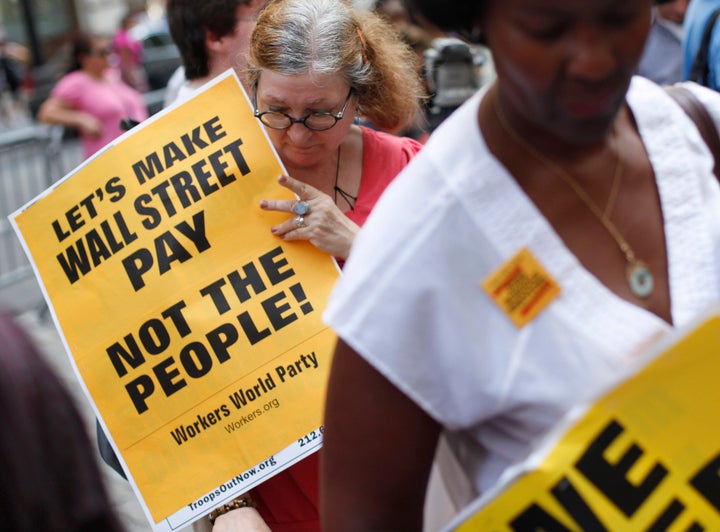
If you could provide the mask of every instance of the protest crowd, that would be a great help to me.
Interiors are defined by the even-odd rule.
[[[663,454],[665,411],[691,426],[702,414],[682,411],[668,388],[621,406],[658,415],[655,440],[637,443],[631,414],[602,417],[592,406],[638,374],[710,315],[720,298],[720,109],[719,0],[499,0],[448,2],[437,0],[165,0],[161,20],[178,56],[157,88],[138,35],[147,14],[136,6],[123,11],[111,33],[84,28],[65,37],[68,63],[34,113],[28,104],[32,63],[27,46],[9,41],[0,25],[0,158],[12,151],[24,127],[42,128],[61,150],[38,152],[49,161],[72,148],[76,170],[19,190],[6,169],[0,176],[0,195],[7,196],[0,236],[27,252],[32,266],[13,272],[0,246],[0,362],[7,435],[2,437],[3,530],[166,530],[201,531],[484,530],[661,529],[681,520],[702,530],[720,526],[716,473],[720,452],[695,443],[691,432],[670,437],[690,463],[682,489],[673,484],[681,467]],[[515,497],[520,481],[565,452],[569,465],[551,471],[553,483]],[[576,440],[572,428],[584,413],[601,428]],[[710,402],[699,383],[693,401]]]

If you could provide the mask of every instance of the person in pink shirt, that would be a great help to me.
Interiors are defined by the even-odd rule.
[[[71,64],[67,74],[63,76],[54,88],[49,98],[43,103],[38,112],[38,120],[45,123],[58,124],[78,130],[82,139],[85,156],[89,157],[123,133],[120,124],[123,119],[130,119],[139,122],[147,118],[148,112],[141,93],[121,81],[118,71],[109,68],[109,59],[112,49],[109,39],[101,37],[81,34],[74,39]]]
[[[130,31],[137,23],[137,13],[130,12],[121,19],[120,27],[113,37],[113,51],[117,56],[121,79],[127,84],[141,92],[147,92],[149,88],[146,74],[141,63],[144,44],[131,36]]]

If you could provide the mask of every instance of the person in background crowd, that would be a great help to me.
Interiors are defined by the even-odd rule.
[[[687,9],[683,25],[684,29],[682,45],[683,53],[683,80],[690,80],[692,69],[701,48],[707,59],[708,71],[707,86],[715,90],[720,89],[720,24],[716,23],[712,26],[709,42],[707,48],[701,47],[702,38],[706,28],[716,10],[720,9],[720,0],[692,0]]]
[[[171,35],[180,52],[183,66],[174,73],[169,82],[165,102],[166,106],[176,101],[184,101],[197,89],[218,75],[230,68],[235,68],[239,75],[244,69],[250,37],[258,12],[265,4],[267,0],[211,0],[200,2],[193,0],[169,0],[167,6],[168,22]]]
[[[403,3],[399,0],[379,0],[373,8],[376,13],[393,26],[400,36],[415,52],[417,72],[424,79],[424,53],[432,44],[433,34],[413,21],[409,15]],[[428,100],[424,97],[414,121],[402,130],[391,132],[403,136],[407,136],[423,142],[427,139],[429,127],[425,106]],[[370,128],[373,124],[367,124]]]
[[[414,0],[416,7],[439,27],[483,39],[492,50],[497,80],[479,91],[435,130],[421,152],[389,186],[358,235],[323,317],[339,336],[329,379],[322,458],[322,523],[324,530],[420,530],[428,477],[441,433],[471,485],[467,501],[494,488],[507,468],[523,461],[570,409],[618,382],[644,349],[660,338],[699,319],[720,297],[720,188],[713,172],[714,160],[690,118],[664,89],[635,73],[650,28],[652,0],[483,0]],[[685,86],[705,105],[715,124],[720,124],[720,94],[690,82]],[[510,319],[514,308],[531,313],[526,323]]]
[[[307,240],[321,250],[340,259],[346,258],[360,225],[364,223],[377,199],[394,177],[421,148],[419,142],[407,137],[400,137],[356,125],[353,119],[360,114],[383,129],[394,130],[413,120],[423,93],[412,51],[380,16],[353,8],[348,2],[337,0],[277,0],[268,4],[258,17],[248,56],[246,83],[257,117],[264,125],[289,175],[280,177],[279,183],[296,193],[298,201],[267,199],[261,201],[260,208],[288,213],[287,220],[269,229],[275,235],[285,241]],[[319,531],[318,456],[313,454],[255,488],[249,493],[262,517],[273,532]],[[227,513],[228,518],[247,511],[242,508]]]
[[[121,80],[117,70],[109,68],[108,58],[112,52],[112,47],[108,38],[79,34],[73,39],[71,64],[66,75],[62,77],[38,111],[38,120],[45,123],[58,124],[79,130],[84,148],[85,157],[89,157],[122,134],[121,121],[126,118],[139,122],[147,118],[148,112],[141,94]]]
[[[123,81],[140,92],[147,92],[149,88],[146,74],[142,65],[143,46],[141,42],[132,37],[129,30],[137,24],[137,14],[133,12],[129,12],[122,19],[118,30],[113,37],[113,49],[118,59],[120,74]]]
[[[417,58],[417,68],[421,71],[424,62],[423,55],[424,51],[430,46],[433,38],[444,36],[441,32],[432,32],[427,28],[423,28],[413,20],[404,5],[400,0],[378,0],[373,8],[376,13],[382,17],[393,26],[407,44],[415,51]]]
[[[661,85],[669,85],[683,80],[683,62],[682,45],[683,23],[689,0],[656,0],[656,6],[653,10],[653,17],[652,24],[643,55],[638,66],[638,74],[652,80]]]
[[[30,52],[25,46],[7,39],[4,29],[0,28],[0,115],[6,115],[13,120],[20,110],[22,96],[21,89],[24,81],[25,69],[30,61]],[[6,99],[2,97],[6,95],[10,97]]]
[[[3,424],[3,436],[0,440],[0,529],[15,532],[51,532],[88,531],[120,532],[122,528],[112,509],[80,414],[72,398],[50,366],[38,351],[27,334],[7,312],[0,312],[0,411]]]

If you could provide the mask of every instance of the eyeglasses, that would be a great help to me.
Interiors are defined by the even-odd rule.
[[[327,130],[335,126],[338,121],[342,119],[352,95],[352,88],[351,88],[340,112],[336,114],[329,112],[314,112],[309,114],[302,118],[295,118],[283,112],[277,111],[271,111],[259,112],[257,108],[257,87],[253,98],[254,110],[254,116],[260,120],[264,125],[273,129],[281,130],[290,128],[295,123],[302,123],[306,128],[316,131],[322,131]]]

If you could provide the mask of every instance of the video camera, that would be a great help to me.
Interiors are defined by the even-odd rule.
[[[475,93],[480,86],[480,79],[479,72],[485,61],[485,56],[480,49],[472,46],[458,39],[450,37],[434,38],[429,48],[424,53],[425,78],[431,98],[428,110],[428,119],[430,130],[434,130],[442,121],[458,107]]]

